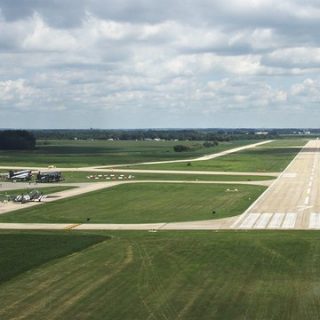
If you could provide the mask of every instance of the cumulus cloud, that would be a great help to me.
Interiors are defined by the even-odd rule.
[[[249,124],[266,125],[261,119],[276,113],[275,125],[293,125],[285,116],[288,111],[297,112],[300,119],[303,112],[307,115],[319,100],[320,41],[317,32],[320,26],[320,4],[314,0],[301,1],[297,0],[235,0],[227,1],[189,0],[185,1],[123,0],[118,1],[86,0],[57,1],[23,0],[0,0],[0,109],[7,114],[21,110],[32,113],[45,110],[48,117],[41,122],[42,126],[55,127],[51,120],[58,111],[74,117],[75,126],[92,126],[90,119],[99,114],[99,119],[92,121],[98,126],[104,127],[135,126],[238,126]],[[6,120],[1,116],[0,126],[7,127]],[[239,124],[227,117],[234,114]],[[66,127],[70,124],[68,120],[62,120]],[[308,123],[313,124],[314,114]]]

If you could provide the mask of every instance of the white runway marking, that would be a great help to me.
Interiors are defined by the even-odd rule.
[[[311,229],[320,229],[320,214],[318,213],[312,213],[310,214],[309,227]]]
[[[256,229],[265,229],[269,221],[272,216],[272,213],[264,213],[262,214],[261,214],[259,218],[253,228]]]
[[[276,229],[280,228],[283,220],[285,216],[285,214],[281,213],[275,213],[272,218],[268,226],[268,229]]]
[[[309,195],[311,191],[311,188],[308,188],[307,193]]]
[[[260,215],[261,214],[255,213],[250,213],[243,221],[239,227],[241,229],[248,229],[252,228],[256,221]]]
[[[282,225],[282,229],[290,229],[294,228],[297,216],[297,214],[295,213],[287,213],[284,220]]]
[[[310,200],[309,196],[307,196],[304,203],[307,205],[308,203],[309,205],[309,200]]]

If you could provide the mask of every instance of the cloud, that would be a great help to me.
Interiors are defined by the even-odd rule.
[[[262,62],[264,65],[285,68],[296,68],[303,69],[316,68],[320,68],[320,48],[304,47],[293,48],[287,48],[274,51],[268,54],[263,57]]]
[[[100,116],[102,128],[111,124],[103,122],[110,115],[114,127],[122,125],[135,126],[167,126],[196,126],[209,125],[211,116],[217,126],[236,125],[226,114],[236,113],[239,120],[262,123],[263,116],[277,112],[276,122],[286,124],[285,116],[288,110],[298,110],[308,115],[309,108],[319,101],[320,41],[317,32],[320,26],[320,4],[316,1],[235,0],[225,1],[194,0],[180,1],[129,0],[112,1],[92,0],[48,1],[0,0],[0,103],[2,110],[23,110],[30,113],[45,110],[49,117],[41,123],[55,127],[50,122],[56,111],[74,115],[81,126],[90,125],[90,116],[86,117],[84,113]],[[0,120],[0,126],[6,126],[5,120]],[[67,116],[63,122],[68,126]]]

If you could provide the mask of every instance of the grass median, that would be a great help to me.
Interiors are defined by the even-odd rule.
[[[267,188],[262,186],[242,185],[227,185],[172,183],[135,183],[121,185],[89,193],[83,195],[13,212],[0,215],[0,222],[31,222],[54,223],[84,223],[89,221],[93,223],[148,223],[202,220],[224,218],[240,214]]]
[[[170,180],[193,181],[252,181],[271,180],[277,178],[274,176],[252,175],[241,175],[223,174],[219,175],[191,174],[151,173],[120,172],[69,172],[63,172],[64,182],[68,183],[89,182],[100,182],[126,180],[136,181],[145,180]]]
[[[210,160],[178,163],[157,164],[151,165],[143,165],[129,166],[125,168],[156,170],[181,170],[198,171],[196,170],[205,171],[229,171],[230,173],[235,172],[257,172],[263,174],[265,172],[279,172],[283,171],[301,149],[300,147],[290,148],[285,147],[275,148],[260,147],[230,154],[225,156]]]

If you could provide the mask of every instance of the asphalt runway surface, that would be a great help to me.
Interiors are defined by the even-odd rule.
[[[260,198],[242,215],[235,221],[231,227],[237,229],[320,229],[320,196],[319,192],[320,146],[320,140],[312,140],[307,143],[286,169],[272,184]]]

